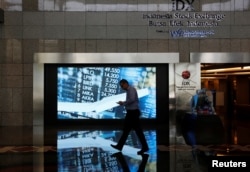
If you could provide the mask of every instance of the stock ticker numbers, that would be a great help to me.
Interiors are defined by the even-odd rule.
[[[148,89],[150,93],[141,97],[139,97],[141,102],[141,109],[143,113],[143,117],[148,118],[155,118],[155,96],[156,80],[155,82],[156,68],[154,67],[118,67],[110,66],[96,67],[58,67],[58,102],[83,103],[96,103],[102,100],[106,97],[111,97],[125,92],[120,88],[119,83],[120,79],[127,79],[131,85],[135,86],[139,93],[142,89]],[[98,115],[94,115],[94,118],[122,118],[125,112],[121,110],[121,107],[108,107],[102,112],[98,112]],[[80,113],[80,117],[81,116],[89,117],[87,116],[96,112],[72,112],[75,113]]]
[[[120,68],[100,67],[92,67],[74,68],[66,67],[68,68],[62,67],[64,68],[58,68],[58,88],[59,92],[58,96],[60,101],[79,102],[94,102],[100,100],[105,97],[111,96],[117,94],[119,87],[119,75]]]
[[[58,152],[58,170],[61,171],[68,171],[66,170],[73,171],[96,171],[115,172],[113,171],[119,172],[120,166],[115,157],[112,157],[110,153],[104,151],[100,148],[92,147],[86,147],[82,148],[72,148],[60,150]]]
[[[116,158],[111,156],[110,153],[103,151],[101,151],[100,154],[101,162],[102,166],[102,170],[109,172],[117,171],[118,172],[120,171],[119,163],[118,163]]]
[[[103,71],[103,78],[102,83],[103,87],[101,87],[101,95],[100,97],[101,99],[105,97],[116,95],[118,93],[119,89],[120,71],[120,69],[119,68],[109,67],[105,67]]]

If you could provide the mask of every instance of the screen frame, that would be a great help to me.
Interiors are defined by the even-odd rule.
[[[171,52],[166,53],[35,53],[34,57],[33,70],[33,122],[34,130],[42,134],[44,129],[45,124],[44,119],[44,103],[45,105],[44,98],[44,68],[46,64],[68,64],[66,63],[73,64],[119,64],[117,63],[124,64],[162,64],[175,63],[179,63],[179,53]],[[40,142],[35,144],[43,143],[42,139],[38,139]]]

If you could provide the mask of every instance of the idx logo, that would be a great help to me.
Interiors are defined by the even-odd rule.
[[[173,7],[173,11],[194,11],[194,8],[192,4],[194,3],[194,0],[172,0]]]

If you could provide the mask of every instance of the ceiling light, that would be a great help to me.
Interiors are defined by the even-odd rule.
[[[243,70],[242,69],[241,67],[235,67],[231,68],[229,68],[215,69],[203,70],[201,71],[205,73],[216,72],[227,72],[239,70]]]
[[[201,77],[201,79],[227,79],[227,77],[217,77],[208,76],[204,77]]]

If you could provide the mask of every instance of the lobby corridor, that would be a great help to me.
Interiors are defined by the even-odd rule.
[[[233,140],[238,139],[238,143],[225,143],[218,145],[197,145],[195,149],[183,142],[178,142],[174,145],[169,145],[167,136],[169,138],[168,130],[163,126],[158,126],[154,128],[150,127],[145,129],[144,132],[148,142],[150,150],[142,155],[137,155],[137,151],[140,150],[140,145],[136,137],[132,131],[121,153],[111,147],[110,144],[116,143],[122,131],[111,127],[70,127],[66,129],[58,127],[47,127],[43,132],[44,145],[34,145],[34,138],[39,138],[41,133],[36,133],[34,127],[0,127],[0,172],[27,172],[31,171],[38,172],[48,171],[69,172],[132,172],[163,172],[170,171],[175,172],[190,171],[207,172],[211,158],[217,156],[250,156],[249,134],[249,121],[237,121],[233,123],[233,128],[231,131],[233,135]]]

